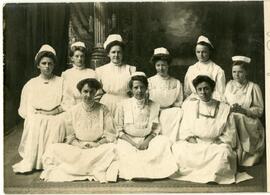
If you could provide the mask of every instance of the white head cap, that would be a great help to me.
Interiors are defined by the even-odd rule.
[[[200,36],[199,37],[197,41],[197,44],[203,42],[207,43],[208,44],[213,48],[214,48],[212,44],[207,37],[206,37],[202,35]]]
[[[83,42],[77,41],[79,42],[76,42],[72,44],[71,43],[71,48],[74,47],[81,47],[86,48],[85,43]]]
[[[163,47],[158,48],[154,49],[154,55],[164,54],[165,55],[169,55],[169,51],[165,48]]]
[[[35,57],[35,61],[39,53],[43,52],[44,51],[50,52],[54,54],[56,57],[56,52],[54,48],[53,48],[49,45],[47,44],[43,44],[45,45],[42,45],[40,49],[37,53]]]
[[[242,61],[246,63],[250,63],[251,62],[251,58],[244,56],[233,56],[232,59],[232,61]]]
[[[115,41],[121,42],[122,44],[123,41],[121,35],[117,34],[112,34],[110,35],[109,35],[104,43],[104,48],[105,50],[107,46],[111,43]]]
[[[138,76],[142,76],[146,77],[146,76],[144,72],[137,71],[137,72],[132,73],[131,77]]]

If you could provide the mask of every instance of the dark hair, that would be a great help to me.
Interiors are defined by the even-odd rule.
[[[209,77],[205,75],[198,75],[192,82],[192,83],[195,88],[196,90],[196,88],[199,84],[203,82],[207,82],[210,86],[212,90],[213,91],[214,91],[215,85],[215,81],[214,81]]]
[[[156,62],[160,60],[167,61],[168,65],[171,63],[172,59],[170,55],[162,54],[156,54],[158,55],[153,55],[150,60],[150,63],[154,65],[156,64]]]
[[[72,46],[70,50],[70,54],[69,54],[71,58],[74,54],[75,52],[75,51],[79,50],[79,51],[83,52],[86,57],[86,55],[87,51],[85,47],[78,46],[74,46],[73,47]]]
[[[81,92],[82,88],[87,84],[90,88],[94,88],[94,89],[98,90],[102,87],[101,86],[100,82],[93,78],[86,78],[88,79],[84,79],[78,82],[77,86],[76,86],[79,91]]]
[[[127,94],[131,97],[132,97],[132,92],[131,92],[133,85],[133,81],[140,81],[144,84],[147,89],[148,87],[148,81],[146,77],[144,76],[139,75],[131,77],[131,80],[129,82],[128,87],[129,85],[129,90]]]
[[[105,49],[107,53],[109,53],[112,47],[116,45],[120,46],[122,49],[123,50],[124,50],[125,44],[122,42],[116,41],[112,41],[114,42],[109,43],[106,47]]]
[[[232,67],[235,66],[240,66],[247,72],[248,71],[249,63],[248,63],[241,61],[235,61],[232,63]]]
[[[36,57],[35,60],[35,65],[38,66],[40,62],[43,57],[47,57],[52,59],[55,65],[57,63],[57,59],[55,55],[51,52],[47,51],[41,51],[43,52],[39,52]]]

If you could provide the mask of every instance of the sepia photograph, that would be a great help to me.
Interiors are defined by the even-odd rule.
[[[267,169],[269,158],[269,140],[267,133],[267,102],[267,88],[268,70],[266,64],[270,62],[270,26],[266,25],[270,18],[266,13],[266,5],[270,10],[270,4],[262,1],[160,1],[122,2],[118,1],[48,2],[14,2],[2,3],[3,66],[3,189],[5,194],[59,194],[122,193],[214,193],[241,192],[267,192]]]

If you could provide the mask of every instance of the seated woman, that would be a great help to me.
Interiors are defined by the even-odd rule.
[[[115,141],[116,135],[113,125],[113,120],[109,111],[104,105],[94,101],[95,94],[101,87],[100,83],[95,79],[92,78],[88,79],[84,79],[76,85],[82,96],[82,102],[78,104],[68,111],[66,113],[66,117],[65,119],[67,131],[70,132],[66,139],[67,139],[67,143],[59,143],[51,145],[43,156],[44,170],[40,177],[46,181],[67,181],[84,180],[88,179],[103,182],[112,181],[116,181],[118,170],[116,166],[113,166],[113,163],[116,159],[116,155],[115,144],[111,143]]]
[[[214,48],[212,44],[207,37],[203,36],[200,36],[197,41],[197,44],[195,50],[196,56],[198,60],[195,64],[189,67],[187,72],[185,76],[184,85],[184,94],[185,98],[191,98],[195,96],[196,96],[196,90],[193,85],[192,82],[198,75],[205,75],[209,76],[212,80],[214,80],[216,84],[213,93],[213,98],[220,101],[224,101],[224,94],[226,81],[225,76],[225,74],[222,68],[211,60],[211,57],[214,50]]]
[[[148,85],[147,79],[144,73],[140,72],[135,72],[132,76],[129,84],[133,97],[123,101],[117,107],[115,119],[116,127],[119,133],[119,137],[117,147],[119,158],[119,177],[128,180],[135,178],[149,178],[154,179],[161,178],[165,178],[173,174],[177,170],[177,166],[170,149],[171,145],[169,140],[166,136],[159,135],[160,129],[158,117],[159,113],[159,105],[150,100],[146,100],[146,92]]]
[[[64,82],[63,104],[63,108],[66,110],[70,109],[73,106],[82,101],[80,93],[77,89],[76,86],[79,81],[86,78],[97,78],[95,71],[91,69],[86,67],[85,61],[86,51],[86,47],[84,43],[82,42],[76,42],[71,45],[70,51],[70,55],[73,66],[72,68],[68,69],[62,73],[62,75]]]
[[[236,181],[236,164],[237,166],[236,154],[233,149],[236,147],[236,133],[234,121],[230,115],[230,107],[226,104],[211,98],[215,87],[215,83],[209,76],[199,75],[193,80],[193,84],[196,90],[199,99],[192,99],[184,102],[182,107],[184,111],[180,129],[180,141],[176,142],[172,147],[172,151],[179,166],[179,172],[172,177],[174,179],[203,183],[214,182],[222,184],[229,184]]]
[[[154,50],[154,54],[151,59],[152,64],[155,66],[157,73],[156,75],[148,79],[149,85],[149,91],[150,99],[160,104],[161,108],[160,118],[161,130],[161,134],[169,137],[172,142],[174,142],[178,139],[178,135],[180,126],[180,122],[182,117],[182,109],[180,109],[183,101],[183,90],[182,85],[180,81],[168,75],[168,70],[171,59],[169,52],[166,48],[158,48]]]
[[[262,124],[259,119],[262,116],[264,108],[264,104],[260,87],[256,84],[248,80],[248,67],[250,63],[251,59],[247,57],[243,56],[235,56],[231,59],[233,60],[232,71],[233,80],[229,81],[226,87],[225,94],[226,101],[231,105],[231,110],[236,121],[236,126],[238,134],[239,141],[238,152],[238,156],[239,164],[243,166],[251,166],[258,162],[264,151],[264,128]]]
[[[41,157],[49,144],[63,141],[65,134],[65,128],[61,121],[61,116],[60,114],[63,110],[60,104],[62,99],[63,82],[62,78],[54,75],[53,71],[56,61],[56,52],[50,45],[43,45],[35,56],[35,64],[40,71],[40,75],[28,81],[24,86],[22,90],[19,111],[20,116],[25,119],[24,124],[24,129],[18,151],[23,160],[13,166],[13,171],[22,173],[31,171],[35,169],[38,170],[43,168]]]

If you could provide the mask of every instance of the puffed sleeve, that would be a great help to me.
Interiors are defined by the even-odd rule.
[[[258,85],[254,83],[252,91],[252,101],[251,106],[248,110],[247,108],[247,115],[255,118],[260,117],[262,116],[264,108],[264,104],[261,90],[259,86],[260,85]]]
[[[76,104],[76,102],[72,94],[73,94],[73,93],[69,87],[68,86],[67,80],[65,72],[63,72],[61,76],[63,79],[63,92],[62,103],[61,105],[64,111],[65,111],[69,110],[72,106]]]
[[[183,112],[184,112],[182,120],[180,126],[179,138],[180,140],[184,140],[189,137],[192,136],[194,136],[194,133],[192,131],[192,127],[194,122],[190,116],[189,118],[190,109],[189,111],[190,107],[190,103],[192,102],[186,101],[185,101],[182,106]]]
[[[156,135],[160,134],[161,130],[161,127],[159,119],[160,107],[160,105],[156,103],[153,103],[152,106],[154,106],[150,109],[151,110],[149,111],[153,113],[150,113],[150,116],[149,120],[152,122],[152,126],[150,127],[152,128],[151,133]]]
[[[189,84],[190,84],[189,81],[190,70],[189,68],[185,76],[184,81],[184,94],[185,98],[189,96],[192,92],[191,88]]]
[[[104,129],[104,137],[110,142],[114,142],[116,139],[116,132],[113,121],[113,118],[110,112],[106,106],[103,106],[103,110],[104,118],[103,116],[104,122],[103,120],[104,126],[103,125]]]
[[[236,146],[236,136],[237,136],[236,132],[236,128],[235,121],[232,114],[231,113],[228,117],[227,122],[226,124],[223,132],[219,138],[222,142],[228,144],[233,148],[237,147]]]
[[[122,136],[124,133],[124,113],[123,104],[121,103],[120,102],[117,106],[114,119],[115,122],[115,126],[117,134],[118,137]]]
[[[216,86],[215,88],[217,92],[219,97],[218,97],[221,101],[225,101],[224,96],[225,88],[226,84],[226,80],[224,71],[221,68],[218,72],[216,79]]]
[[[134,73],[135,71],[136,73],[136,67],[134,66],[130,66],[130,74]]]
[[[30,82],[27,82],[24,86],[22,90],[21,95],[20,105],[18,111],[19,115],[23,118],[25,119],[27,116],[27,115],[29,108],[30,104],[29,106],[29,93],[31,93],[30,84]]]
[[[66,131],[66,135],[65,142],[69,144],[71,144],[74,139],[76,139],[76,137],[72,122],[72,109],[64,113],[63,114],[63,118]]]
[[[182,84],[178,79],[177,82],[177,88],[178,94],[176,100],[173,105],[173,106],[177,107],[181,107],[181,106],[183,102],[183,89]]]

